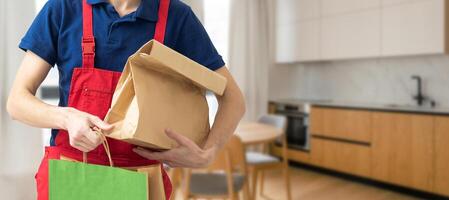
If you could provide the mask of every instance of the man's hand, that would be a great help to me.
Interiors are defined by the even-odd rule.
[[[96,127],[103,130],[109,130],[113,128],[113,126],[106,123],[96,116],[71,108],[65,108],[67,112],[67,116],[65,124],[65,129],[68,131],[70,140],[70,145],[75,148],[79,150],[84,152],[88,152],[94,150],[98,145],[102,144],[103,140],[92,128]]]
[[[216,152],[216,148],[202,149],[196,144],[188,138],[184,136],[174,132],[167,128],[165,131],[168,137],[174,140],[178,143],[178,147],[162,152],[155,152],[139,147],[134,149],[135,152],[143,157],[153,160],[158,160],[172,167],[200,168],[205,167],[211,163],[214,160]]]

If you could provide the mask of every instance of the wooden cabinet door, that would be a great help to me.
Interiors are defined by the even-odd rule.
[[[329,169],[338,171],[359,176],[368,177],[370,176],[370,150],[369,146],[348,143],[326,139],[318,138],[312,138],[311,143],[311,153],[310,160],[311,164]]]
[[[312,107],[310,114],[309,132],[313,135],[320,134],[324,134],[325,132],[326,121],[324,116],[326,111],[326,109],[317,107]]]
[[[433,131],[434,119],[432,116],[401,114],[387,113],[373,113],[373,118],[372,127],[373,127],[371,148],[372,156],[372,178],[404,186],[430,191],[433,186]]]
[[[445,24],[445,4],[444,0],[424,0],[420,1],[407,1],[398,5],[386,6],[382,9],[382,56],[416,55],[417,54],[439,54],[445,52],[446,43],[445,39],[446,35]]]
[[[434,192],[444,195],[449,195],[449,117],[438,117],[435,121],[435,173]]]
[[[362,12],[350,13],[322,18],[321,23],[321,40],[320,44],[321,48],[321,56],[322,60],[346,59],[353,58],[379,57],[381,48],[380,45],[380,9],[370,10]]]
[[[313,108],[311,112],[311,126],[310,130],[313,135],[317,135],[324,136],[346,140],[369,143],[371,142],[371,113],[368,111],[354,110],[342,109],[320,108]]]

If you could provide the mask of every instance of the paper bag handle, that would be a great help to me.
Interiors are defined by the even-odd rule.
[[[94,127],[93,129],[95,133],[102,137],[102,144],[108,157],[110,166],[112,167],[114,166],[110,151],[109,145],[105,135],[102,132],[100,128]],[[83,163],[87,163],[87,153],[85,152],[83,152]]]

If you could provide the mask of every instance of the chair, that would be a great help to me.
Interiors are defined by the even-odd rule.
[[[239,199],[239,192],[242,192],[245,200],[250,198],[249,193],[247,169],[244,151],[244,147],[239,137],[234,135],[230,139],[222,151],[217,156],[215,161],[207,169],[192,171],[192,169],[186,169],[184,195],[184,199],[211,198],[220,198]]]
[[[271,115],[265,115],[260,118],[257,122],[269,125],[274,126],[283,130],[284,132],[279,139],[281,143],[282,149],[282,157],[280,158],[270,155],[267,148],[268,144],[264,144],[264,150],[261,152],[248,151],[246,154],[246,158],[250,173],[252,177],[251,195],[254,199],[256,198],[257,182],[258,176],[260,172],[261,177],[260,184],[260,195],[265,197],[264,190],[264,171],[267,170],[278,169],[282,169],[284,177],[286,192],[287,199],[291,200],[291,193],[288,166],[287,143],[286,135],[285,130],[287,120],[285,116],[275,115],[269,114]]]

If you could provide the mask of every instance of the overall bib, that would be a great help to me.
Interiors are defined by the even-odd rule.
[[[68,106],[95,115],[103,120],[111,104],[113,94],[121,74],[122,73],[94,68],[95,52],[95,41],[93,33],[93,16],[92,7],[86,0],[82,0],[83,20],[82,53],[82,66],[74,69],[72,76],[68,102]],[[38,171],[35,176],[37,185],[38,200],[48,200],[49,193],[48,188],[48,159],[60,159],[61,156],[80,161],[82,161],[83,156],[82,152],[72,147],[69,143],[69,137],[67,131],[60,129],[55,140],[57,145],[45,148],[45,154]],[[131,167],[146,166],[160,163],[154,160],[149,160],[138,155],[132,151],[133,145],[120,141],[109,138],[107,138],[115,167]],[[165,33],[170,0],[161,0],[159,7],[154,39],[162,43],[164,42]],[[88,153],[87,160],[88,163],[102,165],[109,165],[108,158],[103,147],[100,145],[94,150]],[[170,179],[162,168],[166,198],[169,199],[172,189]]]

